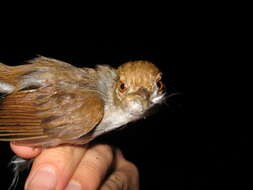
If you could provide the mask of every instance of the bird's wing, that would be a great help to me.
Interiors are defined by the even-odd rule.
[[[104,110],[104,102],[99,93],[91,88],[85,88],[85,85],[78,88],[76,84],[71,85],[71,82],[79,82],[77,81],[54,81],[50,83],[46,80],[42,80],[39,78],[40,85],[30,86],[30,88],[24,87],[17,90],[1,99],[0,100],[0,140],[22,142],[22,144],[37,145],[52,145],[71,142],[75,142],[79,138],[91,132],[102,119]],[[35,77],[49,77],[51,81],[56,77],[54,72],[47,71],[45,74],[33,75]],[[29,74],[23,78],[29,80],[24,83],[29,83],[31,75]],[[65,74],[72,75],[66,70],[64,70]],[[90,77],[86,76],[86,83],[89,78]],[[92,80],[88,82],[92,83]]]

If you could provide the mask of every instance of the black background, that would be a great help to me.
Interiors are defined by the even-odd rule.
[[[106,142],[121,148],[126,158],[135,163],[139,169],[141,189],[213,189],[237,187],[242,188],[247,186],[251,180],[249,176],[252,158],[250,133],[245,130],[248,126],[235,112],[238,102],[231,95],[241,92],[237,79],[239,71],[232,70],[240,64],[242,53],[236,42],[229,33],[217,31],[210,31],[206,33],[201,30],[184,33],[176,31],[167,38],[135,40],[50,40],[26,39],[17,41],[13,40],[1,43],[0,54],[0,61],[5,64],[14,65],[20,64],[25,60],[32,58],[38,55],[48,56],[65,61],[77,66],[94,66],[98,64],[108,64],[116,67],[120,64],[130,60],[144,59],[154,62],[163,72],[168,94],[175,92],[182,94],[168,99],[167,103],[161,106],[157,113],[144,120],[138,121],[119,131],[108,134],[96,140],[98,142]],[[7,174],[3,178],[4,184],[1,184],[1,189],[7,189],[11,176],[6,164],[12,155],[7,143],[0,143],[0,170],[2,174]],[[230,90],[231,85],[235,90]]]

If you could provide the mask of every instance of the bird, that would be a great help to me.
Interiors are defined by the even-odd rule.
[[[70,144],[79,145],[88,143],[98,136],[119,128],[129,123],[145,117],[145,114],[156,105],[161,104],[165,98],[165,86],[162,79],[162,73],[155,64],[144,60],[131,61],[124,63],[117,68],[114,68],[108,65],[98,65],[94,68],[82,67],[77,67],[69,63],[52,58],[40,56],[26,61],[22,65],[10,66],[0,63],[0,141],[9,141],[18,145],[50,147],[62,144]]]

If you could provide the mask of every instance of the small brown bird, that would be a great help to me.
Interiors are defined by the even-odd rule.
[[[135,61],[126,63],[115,69],[109,66],[100,65],[95,68],[78,68],[67,63],[54,59],[43,57],[38,57],[27,62],[28,64],[17,66],[8,66],[0,63],[0,140],[5,141],[14,141],[18,144],[32,146],[54,146],[65,143],[76,144],[85,144],[99,135],[106,133],[130,122],[143,117],[146,111],[156,104],[160,103],[164,98],[164,86],[161,79],[162,74],[154,64],[146,61]]]

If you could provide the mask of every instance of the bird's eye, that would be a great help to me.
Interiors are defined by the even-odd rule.
[[[162,81],[160,79],[159,82],[158,80],[156,84],[157,86],[157,87],[160,92],[163,91],[164,87],[164,85]]]
[[[120,80],[119,89],[121,93],[122,91],[122,93],[127,89],[125,83],[121,81]]]

